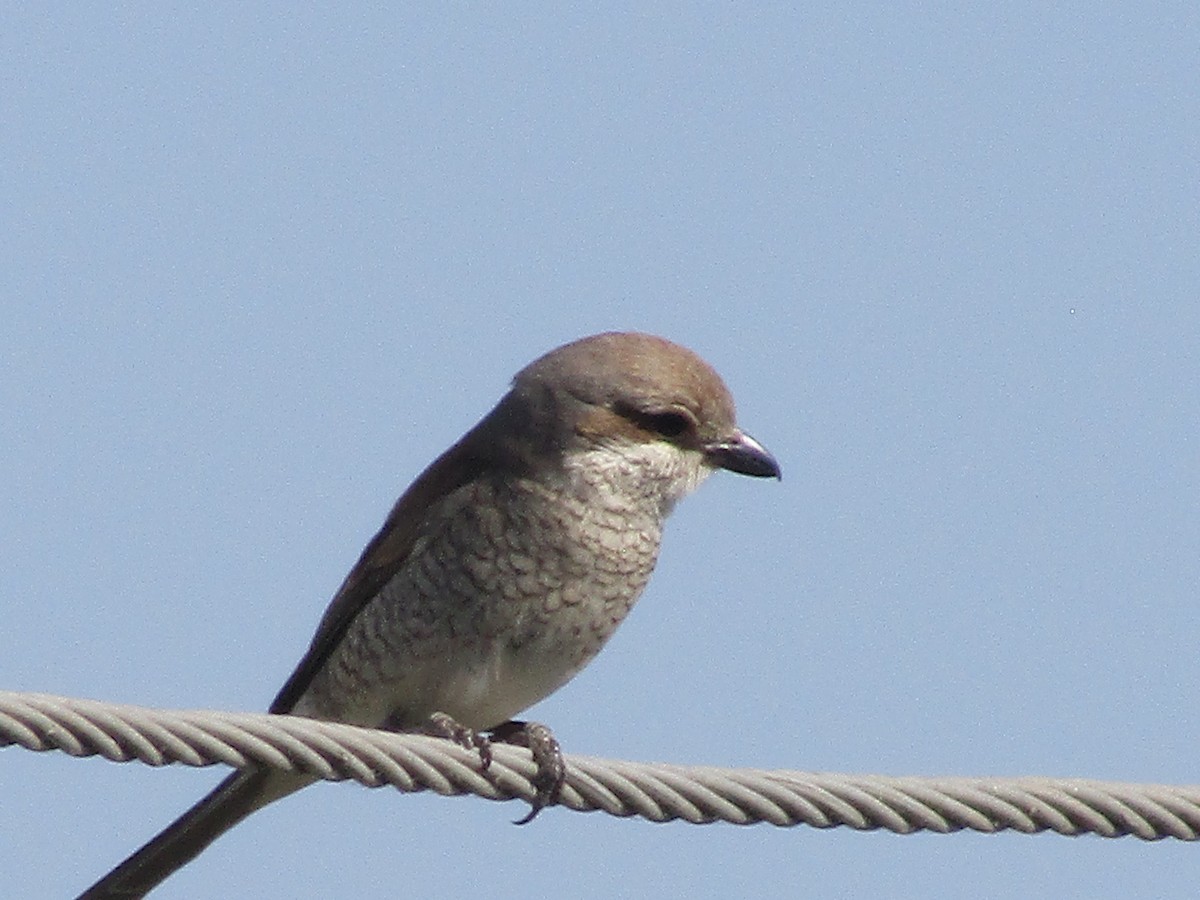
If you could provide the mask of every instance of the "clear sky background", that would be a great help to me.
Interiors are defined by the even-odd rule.
[[[301,13],[288,4],[10,6],[0,29],[0,484],[0,687],[171,707],[264,709],[302,652],[326,603],[398,494],[429,461],[489,409],[523,363],[569,339],[607,329],[645,329],[691,346],[717,366],[738,398],[742,424],[782,461],[782,484],[719,474],[676,511],[651,588],[603,655],[573,683],[532,710],[573,752],[642,760],[897,774],[1067,776],[1197,783],[1200,540],[1200,6],[1180,3],[731,5],[443,6],[428,12],[349,4]],[[1200,880],[1200,846],[1041,835],[890,835],[792,828],[659,825],[551,810],[525,829],[509,825],[523,807],[321,784],[258,814],[219,842],[155,896],[832,897],[1191,896]],[[217,782],[218,771],[149,768],[9,749],[0,754],[0,868],[10,897],[65,897],[84,887]]]

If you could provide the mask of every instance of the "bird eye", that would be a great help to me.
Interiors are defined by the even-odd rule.
[[[685,410],[676,408],[660,409],[645,409],[626,404],[617,404],[614,410],[644,430],[667,439],[677,439],[695,428],[695,418]]]
[[[665,437],[671,438],[678,437],[688,430],[691,423],[689,418],[682,413],[674,412],[660,412],[646,415],[646,423],[650,430]]]
[[[666,438],[676,438],[682,435],[692,427],[692,418],[681,412],[668,410],[655,412],[639,411],[631,417],[641,428]]]

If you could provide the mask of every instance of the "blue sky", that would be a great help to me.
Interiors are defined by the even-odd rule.
[[[1015,4],[983,8],[931,4],[731,5],[397,9],[352,4],[302,13],[283,3],[166,10],[157,4],[11,9],[0,32],[0,187],[4,328],[0,330],[0,543],[0,687],[173,707],[264,709],[302,652],[328,599],[409,480],[493,405],[518,367],[570,338],[612,328],[653,331],[692,347],[718,367],[737,397],[742,422],[784,465],[782,484],[718,475],[677,510],[649,591],[599,660],[534,711],[573,752],[653,761],[924,775],[1034,774],[1195,784],[1200,497],[1200,12],[1194,3]],[[252,817],[157,893],[156,897],[465,895],[858,897],[1181,896],[1200,880],[1196,847],[1049,836],[893,835],[799,829],[668,826],[551,811],[518,830],[518,806],[319,785]],[[68,896],[117,861],[216,782],[217,772],[125,766],[8,749],[0,758],[0,865],[13,896]]]

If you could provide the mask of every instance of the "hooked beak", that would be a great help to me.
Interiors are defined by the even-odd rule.
[[[737,473],[755,477],[774,477],[781,480],[781,469],[772,454],[750,436],[738,431],[731,438],[709,444],[704,447],[704,456],[711,465]]]

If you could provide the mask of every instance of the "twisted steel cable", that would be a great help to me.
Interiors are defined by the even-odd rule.
[[[842,825],[861,830],[886,829],[897,833],[1014,830],[1027,834],[1050,830],[1065,835],[1133,836],[1146,840],[1200,838],[1200,785],[1179,786],[1046,778],[900,777],[647,764],[570,755],[560,805],[579,811],[603,811],[616,816],[639,816],[654,821],[802,824],[823,828]],[[0,747],[18,745],[31,750],[60,750],[74,756],[98,755],[119,762],[138,760],[147,764],[261,766],[303,772],[330,781],[353,780],[370,787],[388,784],[407,792],[430,790],[443,795],[474,794],[491,800],[532,799],[535,766],[526,750],[497,743],[490,768],[483,772],[478,754],[438,738],[381,731],[291,716],[207,711],[170,711],[39,694],[0,691]]]

